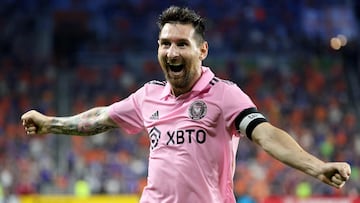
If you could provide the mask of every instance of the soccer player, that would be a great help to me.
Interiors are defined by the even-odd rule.
[[[351,172],[349,164],[342,162],[324,162],[303,150],[288,133],[272,125],[256,107],[250,98],[235,84],[216,77],[210,68],[202,65],[202,61],[208,56],[208,44],[204,37],[204,19],[190,9],[172,6],[165,10],[159,18],[158,60],[167,81],[150,81],[127,98],[108,106],[93,108],[77,115],[66,117],[56,117],[44,115],[34,110],[27,112],[20,118],[28,135],[53,133],[58,134],[81,135],[94,135],[115,128],[120,127],[130,134],[134,134],[146,129],[150,141],[148,175],[147,184],[143,190],[140,203],[235,203],[235,198],[233,192],[233,176],[235,168],[235,157],[239,140],[242,135],[246,136],[272,156],[282,162],[336,188],[341,188],[349,178]]]

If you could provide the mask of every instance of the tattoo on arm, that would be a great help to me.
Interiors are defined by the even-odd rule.
[[[74,116],[68,117],[55,117],[51,120],[51,124],[49,126],[49,132],[57,134],[77,135],[81,135],[85,136],[98,134],[114,128],[117,126],[110,122],[106,111],[106,107],[96,107],[80,114]]]

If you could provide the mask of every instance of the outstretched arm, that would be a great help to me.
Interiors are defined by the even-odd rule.
[[[108,107],[96,107],[89,110],[79,114],[73,116],[67,117],[57,117],[47,116],[40,113],[34,110],[29,111],[22,115],[21,120],[27,134],[31,135],[38,134],[43,134],[52,133],[56,134],[79,135],[94,135],[108,130],[117,127],[116,125],[108,115]]]
[[[342,162],[328,162],[326,163],[322,161],[305,151],[289,134],[282,130],[273,126],[269,122],[265,122],[258,125],[254,130],[252,134],[252,140],[259,145],[268,153],[275,158],[284,163],[318,179],[325,183],[337,188],[341,188],[349,178],[351,171],[349,164]]]

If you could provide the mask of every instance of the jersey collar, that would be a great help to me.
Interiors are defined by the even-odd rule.
[[[215,75],[214,74],[210,69],[209,67],[202,66],[201,69],[202,69],[202,73],[199,79],[195,84],[191,90],[190,92],[199,92],[203,90],[209,83]],[[171,91],[171,86],[169,82],[167,82],[163,91],[162,90],[161,98],[166,98],[164,97],[172,96]]]

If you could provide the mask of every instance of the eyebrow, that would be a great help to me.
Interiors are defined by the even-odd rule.
[[[190,43],[190,40],[182,38],[177,38],[172,40],[168,38],[159,38],[160,43],[161,42],[166,41],[175,41],[176,43],[183,42]]]

